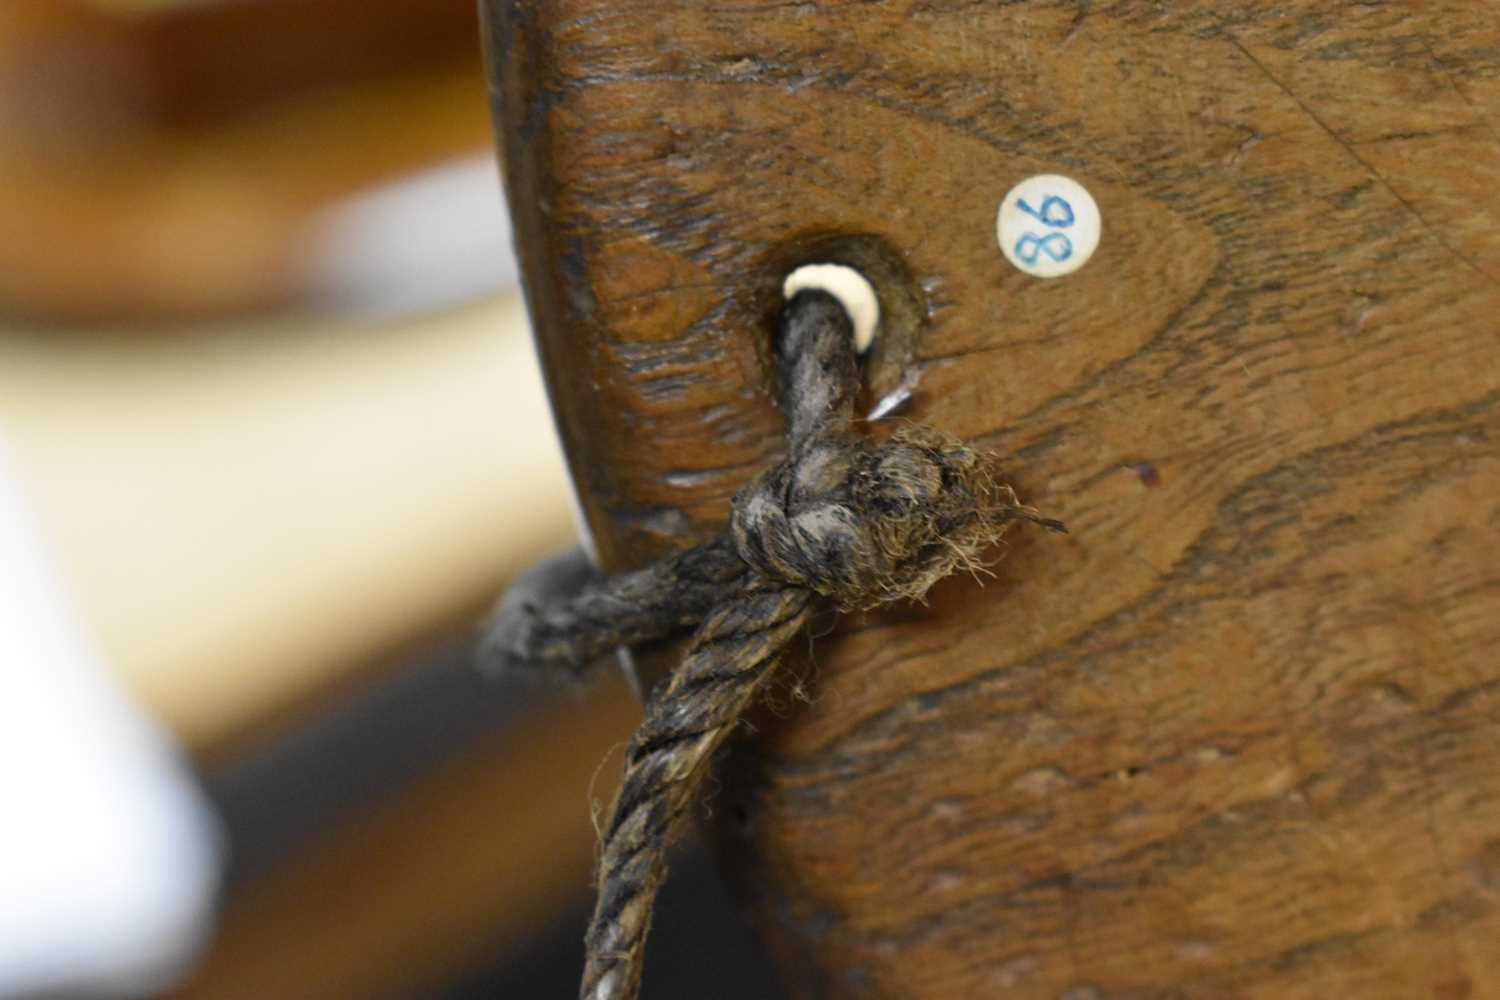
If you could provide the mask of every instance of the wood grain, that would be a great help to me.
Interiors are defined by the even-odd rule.
[[[724,762],[712,811],[726,863],[804,997],[1480,997],[1500,994],[1500,454],[1500,195],[1500,16],[1477,0],[1430,3],[859,2],[703,4],[686,0],[491,2],[487,22],[502,142],[541,353],[585,514],[605,566],[632,566],[718,529],[735,488],[778,455],[780,432],[766,350],[779,277],[830,238],[899,260],[902,294],[923,304],[913,324],[884,332],[910,348],[872,364],[871,381],[916,386],[907,414],[1003,453],[1022,498],[1067,521],[1070,538],[1016,537],[992,581],[951,580],[924,606],[847,619],[788,674],[779,700]],[[1075,176],[1100,202],[1105,236],[1092,262],[1071,278],[1041,283],[1009,267],[993,242],[994,207],[1014,182],[1040,171]]]

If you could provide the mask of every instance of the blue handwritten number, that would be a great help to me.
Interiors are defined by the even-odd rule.
[[[1018,240],[1015,246],[1015,255],[1028,266],[1034,266],[1043,252],[1054,261],[1061,262],[1068,260],[1072,256],[1073,246],[1067,236],[1061,233],[1053,232],[1042,238],[1030,233],[1023,234]]]
[[[1073,209],[1067,200],[1059,196],[1049,195],[1042,201],[1040,210],[1034,209],[1023,199],[1018,199],[1017,206],[1021,211],[1031,215],[1047,226],[1055,228],[1066,228],[1072,226],[1075,220]]]
[[[1027,232],[1017,240],[1014,250],[1016,257],[1028,266],[1034,266],[1042,254],[1059,263],[1067,260],[1072,256],[1073,246],[1070,239],[1063,233],[1051,232],[1041,236]],[[1064,229],[1072,226],[1075,221],[1074,212],[1069,202],[1060,196],[1050,195],[1042,200],[1040,209],[1034,208],[1023,199],[1018,199],[1017,207],[1051,229]]]

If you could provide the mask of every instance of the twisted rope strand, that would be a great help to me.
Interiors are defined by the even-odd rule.
[[[786,587],[756,587],[713,613],[700,627],[683,662],[664,689],[653,694],[645,720],[630,743],[625,774],[604,837],[598,875],[600,891],[586,938],[587,961],[579,995],[587,1000],[621,1000],[637,996],[652,905],[665,875],[666,848],[695,798],[706,763],[725,740],[747,706],[770,676],[783,648],[805,624],[814,598],[806,589]]]
[[[490,675],[532,673],[578,680],[607,654],[618,647],[638,645],[695,626],[714,608],[732,599],[745,588],[749,572],[728,538],[722,538],[676,554],[640,570],[608,578],[602,577],[584,552],[578,549],[533,568],[510,588],[480,634],[477,651],[478,668]]]
[[[629,745],[624,776],[602,839],[597,904],[586,936],[587,956],[581,1000],[635,1000],[652,906],[665,874],[665,852],[702,783],[707,764],[773,671],[787,642],[803,627],[819,597],[848,610],[921,595],[953,569],[981,567],[980,554],[1018,520],[1061,531],[1063,526],[1020,504],[1009,487],[995,483],[985,458],[957,441],[921,428],[906,428],[878,446],[852,435],[859,379],[849,319],[832,295],[802,291],[782,310],[777,345],[789,456],[735,495],[728,535],[637,572],[602,580],[578,556],[544,568],[509,594],[482,638],[481,654],[493,669],[549,669],[575,678],[611,647],[661,637],[701,620],[681,667],[648,698],[645,720]]]

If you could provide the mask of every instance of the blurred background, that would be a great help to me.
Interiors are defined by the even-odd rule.
[[[472,624],[513,576],[539,558],[574,544],[568,488],[531,348],[495,162],[473,0],[3,0],[0,4],[0,682],[0,759],[12,813],[0,841],[0,995],[206,997],[571,996],[576,986],[594,845],[591,811],[607,804],[639,705],[614,672],[588,691],[559,693],[481,683],[467,661]],[[700,852],[686,848],[666,893],[647,974],[647,996],[780,996]]]

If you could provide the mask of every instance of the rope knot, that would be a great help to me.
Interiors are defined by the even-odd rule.
[[[733,502],[731,533],[739,557],[766,581],[807,588],[834,601],[844,610],[867,608],[893,600],[922,597],[934,582],[958,568],[980,568],[979,552],[997,541],[1011,520],[1043,521],[1034,511],[1019,504],[1012,490],[995,482],[984,456],[958,441],[924,428],[906,427],[878,446],[843,432],[812,437],[794,455],[742,489]]]
[[[981,551],[996,542],[1013,521],[1026,520],[1060,532],[1063,526],[1020,504],[1011,489],[995,481],[990,458],[941,433],[908,426],[878,445],[854,434],[859,375],[848,316],[837,300],[824,292],[802,291],[783,309],[776,349],[790,456],[736,494],[727,534],[632,573],[600,579],[582,554],[537,571],[514,588],[485,637],[486,655],[500,665],[539,663],[580,673],[615,645],[645,642],[696,624],[697,630],[677,672],[650,693],[644,721],[629,745],[625,775],[602,840],[599,896],[587,938],[587,964],[579,995],[587,1000],[632,1000],[637,995],[651,907],[665,870],[665,844],[684,817],[714,754],[765,682],[783,649],[807,622],[820,594],[848,610],[924,595],[935,581],[957,568],[981,569]]]

